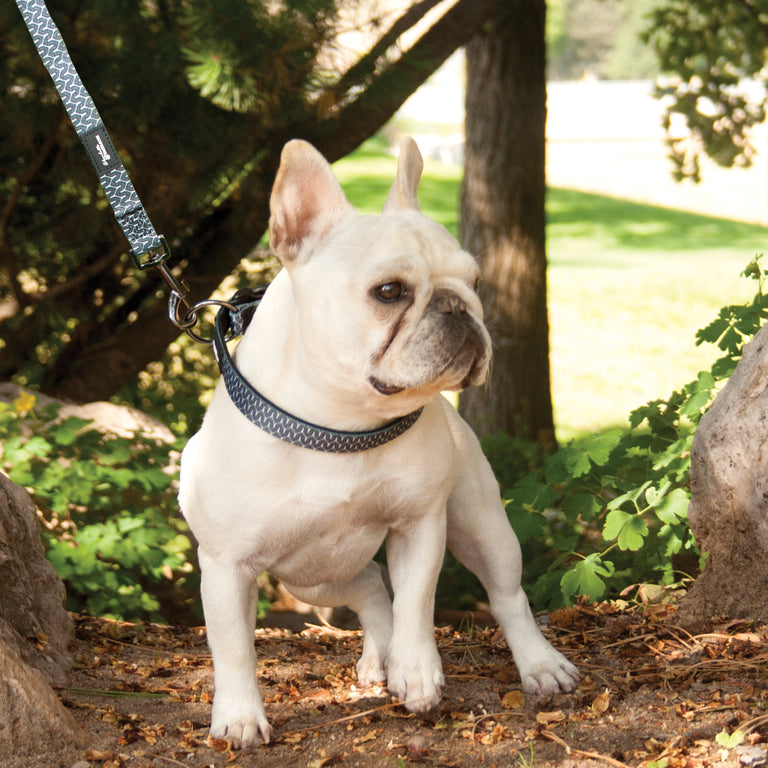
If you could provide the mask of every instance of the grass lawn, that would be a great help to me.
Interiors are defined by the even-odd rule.
[[[695,332],[714,318],[722,305],[747,301],[755,294],[756,283],[739,276],[746,264],[766,247],[767,228],[568,190],[549,189],[547,204],[547,237],[552,376],[556,423],[560,439],[625,423],[630,411],[650,400],[666,396],[709,367],[719,355],[716,347],[695,347]],[[355,154],[335,164],[335,170],[351,201],[365,212],[379,211],[396,168],[395,159],[383,154],[381,146],[369,143]],[[421,210],[457,234],[459,169],[427,162],[420,190]]]

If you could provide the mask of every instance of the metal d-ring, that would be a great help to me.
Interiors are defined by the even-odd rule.
[[[200,343],[211,345],[215,339],[211,338],[205,338],[194,331],[193,327],[197,324],[199,312],[207,307],[225,308],[232,313],[237,313],[237,307],[230,302],[213,299],[205,299],[192,306],[178,323],[172,319],[171,321],[187,334],[190,338]],[[239,335],[233,333],[225,337],[225,341],[229,341]],[[169,315],[171,310],[172,293],[169,299]]]
[[[188,285],[174,276],[165,264],[158,264],[157,268],[162,278],[170,290],[168,302],[168,319],[175,327],[184,332],[196,342],[209,345],[213,343],[213,338],[206,338],[197,333],[193,329],[198,322],[200,312],[207,307],[225,307],[231,312],[236,312],[237,308],[232,303],[214,299],[205,299],[191,306],[187,300],[190,290]]]

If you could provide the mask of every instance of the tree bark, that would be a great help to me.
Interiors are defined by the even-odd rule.
[[[483,268],[481,295],[486,311],[487,324],[494,341],[494,363],[488,387],[465,391],[461,398],[461,412],[480,435],[500,430],[553,446],[555,442],[550,382],[545,239],[545,134],[546,106],[544,0],[498,0],[495,16],[467,46],[466,131],[465,173],[461,196],[461,232],[463,246],[480,258]]]

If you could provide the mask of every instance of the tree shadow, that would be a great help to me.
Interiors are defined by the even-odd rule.
[[[686,258],[714,249],[742,250],[746,261],[751,254],[764,248],[768,229],[762,226],[692,213],[595,194],[549,187],[547,201],[547,224],[549,235],[556,234],[558,238],[597,240],[605,250],[618,249],[638,252],[644,260],[655,257],[669,257],[670,253]],[[577,260],[567,252],[557,254],[557,262],[567,264]],[[611,266],[610,262],[598,255],[594,258],[602,266]],[[591,266],[584,263],[578,257],[578,266]],[[615,267],[626,266],[625,262]]]

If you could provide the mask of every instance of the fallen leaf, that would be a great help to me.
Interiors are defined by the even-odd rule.
[[[502,699],[501,704],[502,708],[507,709],[519,710],[523,708],[525,702],[524,695],[519,689],[507,692]]]
[[[548,725],[554,723],[565,721],[565,716],[561,709],[550,712],[540,712],[536,714],[536,719],[539,724]]]
[[[381,729],[374,729],[361,736],[354,739],[353,744],[358,745],[370,741],[375,740],[382,731]]]
[[[610,694],[608,688],[605,691],[597,695],[593,701],[592,700],[591,709],[592,713],[596,716],[600,716],[606,712],[610,705]]]

